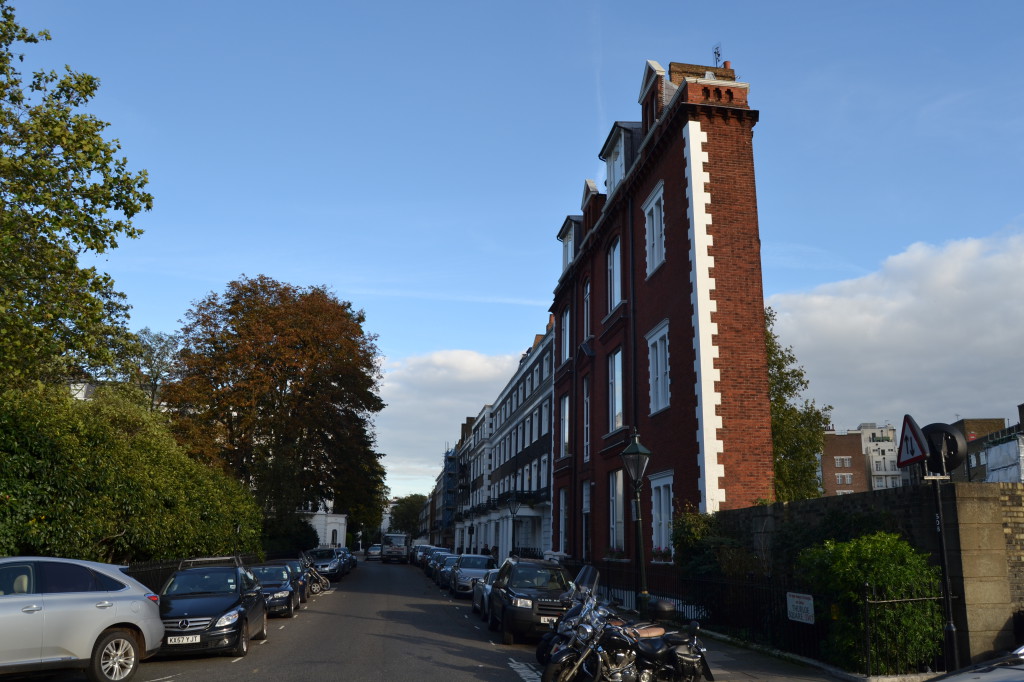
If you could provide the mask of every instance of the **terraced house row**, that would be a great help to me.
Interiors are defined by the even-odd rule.
[[[634,555],[638,544],[629,510],[635,489],[621,454],[634,441],[652,452],[642,482],[640,504],[645,557],[668,546],[672,515],[687,506],[704,511],[744,507],[772,497],[772,460],[759,233],[753,157],[753,131],[759,113],[748,105],[749,84],[737,81],[730,63],[708,66],[647,61],[639,88],[640,121],[615,121],[598,154],[607,166],[603,189],[592,179],[584,180],[579,213],[566,216],[557,229],[564,265],[554,288],[548,326],[537,335],[501,394],[462,425],[459,443],[449,452],[423,520],[429,541],[458,548],[496,547],[500,557],[510,552],[587,559]]]

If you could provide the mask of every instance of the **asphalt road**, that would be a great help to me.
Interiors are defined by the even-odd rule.
[[[471,600],[452,598],[424,576],[420,569],[407,565],[373,562],[360,562],[357,569],[333,585],[331,590],[309,600],[293,619],[271,618],[267,641],[253,641],[247,657],[213,656],[150,659],[141,665],[134,682],[225,682],[263,680],[290,682],[326,680],[448,682],[471,680],[540,682],[541,671],[534,657],[535,643],[502,646],[499,633],[491,633],[471,609]],[[706,638],[707,655],[716,679],[722,682],[757,680],[834,680],[827,674]],[[21,679],[51,682],[85,682],[85,675],[76,671],[32,676],[3,678],[4,682]]]
[[[504,646],[471,611],[470,599],[453,599],[425,577],[420,569],[407,565],[360,561],[357,569],[334,584],[331,590],[309,600],[293,619],[270,618],[268,639],[252,642],[247,657],[213,656],[150,659],[140,666],[135,682],[168,682],[273,680],[279,682],[326,680],[454,682],[460,680],[499,680],[539,682],[541,673],[534,657],[534,644]],[[29,679],[53,682],[85,682],[85,676],[77,671],[3,679]]]

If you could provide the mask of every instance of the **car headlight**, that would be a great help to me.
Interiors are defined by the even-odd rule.
[[[283,599],[289,596],[289,591],[279,591],[274,593],[271,597],[271,599]]]
[[[519,598],[517,597],[512,599],[512,606],[520,608],[532,608],[533,604],[531,599],[525,598]]]
[[[239,613],[236,609],[221,616],[216,623],[214,627],[225,627],[233,624],[239,620]]]
[[[339,564],[338,560],[332,560],[328,566],[329,571],[337,568]]]

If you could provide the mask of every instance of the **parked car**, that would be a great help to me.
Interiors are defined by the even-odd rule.
[[[90,682],[128,681],[135,675],[140,662],[158,651],[164,632],[159,610],[159,596],[124,573],[122,566],[69,559],[33,557],[0,558],[0,674],[63,668],[83,669]]]
[[[410,556],[410,561],[416,565],[422,566],[423,557],[426,551],[432,547],[431,545],[415,545],[412,550]]]
[[[310,558],[316,570],[327,579],[332,581],[336,581],[349,572],[350,568],[344,555],[336,548],[320,548],[308,551],[307,554]]]
[[[375,560],[381,560],[381,544],[374,544],[367,547],[364,553],[364,557],[366,561]]]
[[[357,560],[355,554],[350,551],[348,547],[340,547],[338,549],[343,558],[346,567],[345,574],[349,573],[357,567]]]
[[[450,572],[448,586],[450,592],[456,596],[471,594],[473,587],[473,580],[483,577],[486,571],[497,567],[496,561],[488,555],[463,554],[453,566]]]
[[[237,562],[233,565],[196,565],[192,562],[183,562],[182,568],[172,574],[161,590],[160,612],[165,628],[164,646],[161,653],[201,653],[217,651],[226,652],[236,656],[245,656],[248,652],[250,638],[258,640],[267,638],[267,604],[259,582],[251,571]]]
[[[1024,645],[1004,655],[962,668],[930,679],[961,682],[984,680],[984,682],[1018,682],[1024,678]]]
[[[492,584],[499,571],[495,568],[485,572],[481,578],[474,578],[472,581],[472,591],[471,595],[472,603],[472,611],[480,615],[481,620],[488,621],[488,614],[489,598]]]
[[[431,567],[430,563],[438,553],[451,553],[451,550],[447,548],[434,546],[424,551],[421,561],[422,567],[425,573],[429,576]]]
[[[266,600],[268,614],[292,618],[300,607],[300,598],[298,581],[292,574],[288,567],[282,564],[260,564],[248,567],[260,583]]]
[[[453,555],[447,550],[432,553],[425,566],[424,571],[426,576],[436,580],[436,574],[440,567],[443,563],[445,558]]]
[[[520,636],[543,635],[568,607],[568,601],[563,602],[561,596],[570,589],[570,578],[564,568],[555,561],[522,558],[513,556],[504,561],[490,591],[488,607],[488,626],[491,631],[501,630],[503,644],[513,644]]]
[[[438,563],[433,575],[437,585],[447,590],[449,586],[450,574],[453,567],[459,558],[459,555],[452,554],[444,557],[443,561]]]
[[[265,562],[269,565],[285,565],[289,570],[298,587],[300,604],[308,602],[308,587],[310,578],[307,565],[301,559],[283,559]]]

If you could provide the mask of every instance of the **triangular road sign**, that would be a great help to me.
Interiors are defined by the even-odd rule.
[[[929,452],[927,442],[921,430],[913,418],[908,414],[905,416],[901,433],[897,461],[897,466],[901,468],[923,461],[927,458]]]

